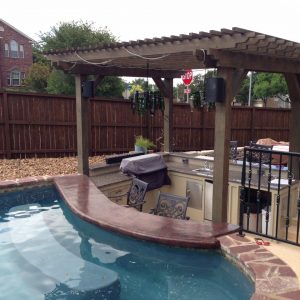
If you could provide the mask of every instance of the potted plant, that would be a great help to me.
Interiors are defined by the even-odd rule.
[[[153,142],[146,138],[145,138],[141,135],[135,137],[135,152],[142,152],[147,153],[148,149],[154,148],[155,146]]]

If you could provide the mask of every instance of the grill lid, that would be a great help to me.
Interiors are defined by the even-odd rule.
[[[164,160],[162,156],[158,154],[145,154],[147,155],[142,155],[140,156],[127,158],[122,160],[120,167],[121,171],[124,173],[136,175],[140,175],[150,173],[164,169],[168,168],[167,167]]]

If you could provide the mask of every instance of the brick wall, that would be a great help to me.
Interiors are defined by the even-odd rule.
[[[27,72],[29,68],[32,64],[32,45],[30,41],[24,36],[6,24],[0,21],[0,26],[5,30],[0,32],[0,87],[7,87],[7,73],[14,69],[18,69],[21,72]],[[23,45],[24,49],[24,58],[10,58],[5,57],[4,53],[5,49],[5,43],[9,43],[11,40],[15,40],[19,45]]]

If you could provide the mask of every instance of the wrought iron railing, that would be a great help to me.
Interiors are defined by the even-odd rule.
[[[269,148],[257,144],[253,144],[249,147],[245,147],[244,152],[240,196],[240,229],[239,234],[243,236],[243,231],[300,246],[299,238],[300,208],[299,179],[300,153],[290,152],[274,151]]]

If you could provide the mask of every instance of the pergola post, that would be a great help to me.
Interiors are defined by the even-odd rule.
[[[300,152],[300,130],[299,132],[300,124],[300,120],[299,116],[300,108],[300,74],[285,73],[285,78],[288,86],[289,94],[291,101],[291,115],[289,131],[289,139],[290,145],[289,149],[293,152]],[[296,179],[300,179],[300,164],[299,159],[293,161],[293,169],[292,171]]]
[[[76,101],[76,113],[77,135],[77,142],[78,164],[78,172],[85,175],[89,175],[89,164],[88,160],[89,156],[89,128],[88,123],[89,125],[88,119],[89,121],[88,114],[88,99],[84,99],[82,96],[82,75],[75,75]]]
[[[225,79],[226,89],[226,94],[224,102],[220,103],[216,103],[215,125],[214,148],[214,162],[213,185],[213,198],[212,221],[217,222],[226,222],[227,218],[227,208],[228,188],[229,166],[229,142],[231,138],[231,103],[240,86],[242,81],[245,78],[247,71],[228,68],[219,68],[217,74]]]
[[[166,78],[163,82],[162,79],[157,77],[153,77],[153,79],[155,83],[159,89],[164,98],[164,119],[163,123],[164,139],[163,141],[164,145],[164,151],[167,152],[172,152],[173,150],[173,78]]]
[[[164,151],[167,152],[172,152],[173,150],[173,79],[167,78],[169,79],[165,79],[165,83],[167,90],[167,97],[164,98],[165,107],[164,112]]]

